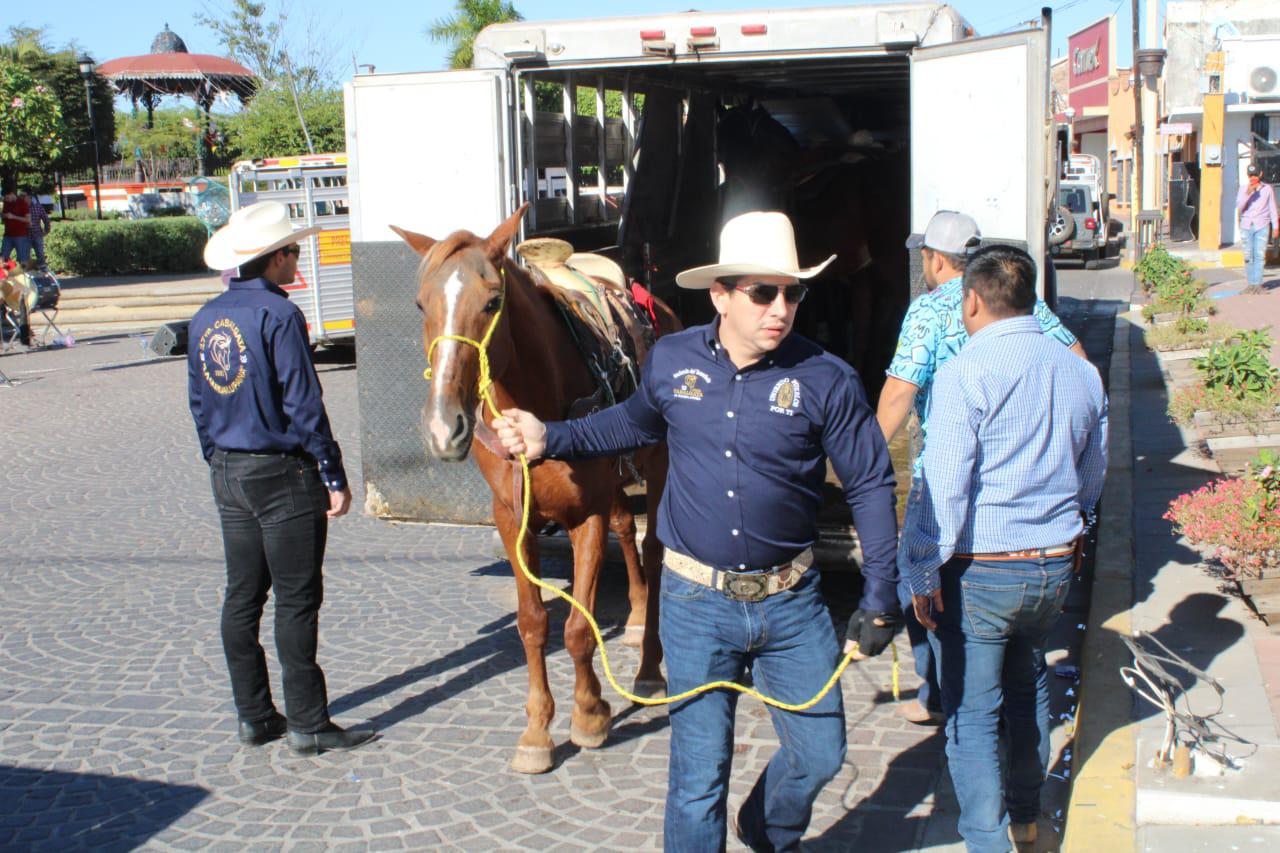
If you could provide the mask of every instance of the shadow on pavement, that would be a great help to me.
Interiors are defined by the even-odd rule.
[[[962,841],[956,829],[957,810],[947,819],[939,820],[939,789],[940,775],[945,737],[940,727],[932,737],[896,753],[885,769],[879,785],[869,794],[859,798],[852,792],[858,778],[851,781],[845,795],[845,803],[850,809],[841,819],[820,836],[806,841],[805,849],[816,851],[858,851],[862,853],[896,853]],[[921,836],[928,825],[936,829],[945,826],[940,836],[932,833],[924,845]],[[932,801],[932,808],[921,809],[921,805]]]
[[[149,781],[120,776],[77,773],[0,765],[0,848],[8,850],[52,849],[132,849],[142,845],[199,805],[211,792],[196,786]]]

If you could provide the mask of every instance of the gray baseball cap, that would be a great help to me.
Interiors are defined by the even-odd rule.
[[[981,233],[974,219],[966,214],[953,211],[937,211],[931,219],[924,234],[913,234],[906,240],[906,247],[913,250],[923,247],[954,255],[967,255],[976,251],[981,245]]]
[[[1261,172],[1260,168],[1255,164],[1250,164],[1247,168],[1247,176],[1260,176]]]

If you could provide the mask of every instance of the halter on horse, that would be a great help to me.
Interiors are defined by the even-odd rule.
[[[476,462],[493,493],[494,519],[509,556],[515,565],[520,499],[529,502],[532,530],[552,521],[567,529],[573,548],[575,596],[592,610],[609,530],[619,537],[627,567],[631,610],[627,625],[632,638],[643,629],[642,653],[635,692],[647,696],[666,690],[659,668],[661,653],[657,630],[657,594],[662,549],[655,536],[645,536],[643,566],[635,542],[635,524],[623,490],[631,475],[612,458],[569,463],[542,459],[530,469],[530,493],[521,497],[517,485],[521,469],[484,446],[477,436],[476,417],[480,402],[480,359],[477,350],[454,338],[486,339],[492,395],[499,408],[520,407],[545,420],[563,420],[573,402],[593,393],[595,382],[575,347],[549,292],[535,285],[529,273],[507,256],[525,210],[524,206],[485,239],[461,230],[442,240],[394,229],[422,258],[418,271],[418,306],[423,315],[423,342],[433,376],[422,415],[427,451],[442,461],[463,461],[474,448]],[[538,589],[516,571],[519,629],[529,669],[528,725],[519,740],[512,767],[521,772],[533,773],[551,770],[553,744],[548,730],[555,711],[544,660],[549,617]],[[565,646],[575,664],[575,687],[570,740],[583,748],[599,747],[607,737],[612,715],[592,666],[595,642],[584,617],[574,609],[565,624]],[[665,445],[638,450],[633,461],[647,484],[646,506],[651,531],[656,525],[656,509],[665,483],[667,459]],[[523,559],[535,575],[540,575],[536,538],[528,537],[520,543]],[[657,304],[660,332],[679,327],[669,308]]]

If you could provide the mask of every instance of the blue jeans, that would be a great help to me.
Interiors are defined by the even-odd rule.
[[[691,582],[664,568],[661,587],[660,634],[665,654],[669,690],[672,695],[713,680],[738,680],[750,666],[757,690],[791,704],[810,699],[830,677],[840,652],[829,612],[820,597],[818,571],[811,568],[794,588],[753,603],[732,601],[714,589]],[[815,797],[840,768],[846,752],[845,719],[841,694],[838,685],[811,710],[795,713],[769,708],[780,745],[738,813],[739,829],[758,849],[796,850],[808,825]],[[738,692],[718,689],[671,706],[671,747],[663,845],[666,851],[724,851],[726,840],[726,807]]]
[[[8,261],[11,251],[16,250],[17,260],[20,264],[26,264],[30,257],[31,245],[29,237],[4,236],[0,243],[0,261]]]
[[[1261,285],[1263,281],[1263,272],[1267,242],[1269,235],[1269,226],[1265,225],[1257,228],[1241,228],[1241,236],[1243,245],[1247,278],[1247,285]]]
[[[941,568],[944,612],[937,615],[938,629],[929,636],[938,657],[943,709],[945,713],[949,769],[960,806],[959,831],[971,853],[1004,853],[1010,850],[1008,823],[1033,823],[1039,814],[1041,789],[1048,766],[1050,732],[1046,668],[1044,654],[1048,633],[1062,610],[1072,581],[1072,556],[1045,559],[990,562],[954,559]],[[997,727],[1003,715],[1007,745],[1006,778],[1002,782]]]
[[[941,712],[941,701],[935,656],[928,638],[928,632],[915,618],[908,576],[904,573],[900,578],[898,586],[898,597],[903,613],[904,623],[911,646],[915,671],[921,682],[916,698],[919,703],[929,711]],[[913,476],[901,530],[905,533],[912,529],[921,506],[921,479]],[[905,534],[899,545],[898,566],[906,567]]]

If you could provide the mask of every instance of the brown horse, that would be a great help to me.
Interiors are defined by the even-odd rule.
[[[648,531],[643,544],[643,566],[636,548],[636,526],[622,489],[632,477],[616,457],[569,463],[543,459],[531,465],[531,495],[519,495],[520,467],[492,451],[477,436],[475,418],[489,419],[478,392],[479,358],[475,348],[455,341],[440,341],[431,354],[430,345],[439,335],[458,335],[481,341],[499,307],[501,315],[488,346],[494,398],[500,409],[518,406],[547,421],[564,419],[575,401],[592,394],[596,386],[550,294],[507,255],[527,204],[485,238],[461,230],[442,240],[394,229],[420,256],[417,304],[423,315],[423,343],[434,372],[421,418],[428,452],[443,461],[463,461],[474,448],[476,462],[492,490],[494,519],[513,567],[518,593],[518,628],[526,653],[529,677],[528,726],[519,739],[512,767],[520,772],[537,773],[551,770],[553,742],[548,731],[555,707],[548,685],[545,657],[549,618],[539,590],[515,566],[521,500],[530,502],[530,532],[552,521],[567,529],[573,550],[573,595],[592,611],[609,530],[619,537],[627,567],[631,610],[628,627],[643,627],[641,662],[636,680],[637,695],[660,695],[666,686],[659,668],[661,649],[656,628],[662,548],[655,535],[657,506],[665,485],[667,460],[665,444],[637,451],[633,462],[647,484]],[[565,628],[565,646],[575,665],[575,688],[570,740],[579,746],[592,749],[605,743],[612,714],[593,668],[594,638],[584,617],[571,609]],[[523,555],[531,572],[540,576],[536,536],[531,533],[522,540]],[[660,333],[678,329],[678,321],[665,305],[657,305]]]

